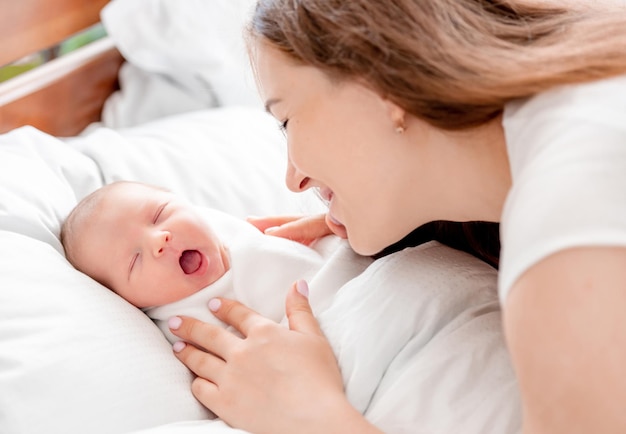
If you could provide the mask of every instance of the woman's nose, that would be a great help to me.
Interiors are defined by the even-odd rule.
[[[310,188],[310,178],[304,175],[298,171],[292,163],[290,159],[288,159],[287,169],[286,174],[286,184],[289,189],[294,192],[302,192]]]
[[[171,239],[171,234],[167,231],[160,230],[156,230],[149,234],[150,240],[150,249],[155,257],[161,256],[164,252],[167,245]]]

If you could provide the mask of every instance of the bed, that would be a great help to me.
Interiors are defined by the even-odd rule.
[[[91,279],[70,267],[58,238],[61,222],[79,199],[104,184],[121,179],[138,180],[164,186],[198,204],[213,207],[237,216],[321,212],[324,207],[313,194],[292,194],[283,184],[286,156],[285,142],[274,120],[261,108],[240,33],[254,0],[44,0],[26,0],[2,3],[0,17],[3,32],[0,66],[49,47],[101,21],[108,36],[0,84],[0,380],[0,433],[237,433],[195,400],[189,388],[193,376],[173,355],[169,343],[149,318]],[[387,336],[385,324],[369,322],[371,334],[333,335],[335,341],[365,341],[367,353],[337,354],[344,372],[352,372],[345,388],[361,411],[388,432],[435,433],[521,433],[517,390],[502,339],[494,270],[470,257],[433,244],[405,254],[421,266],[379,264],[332,301],[335,314],[321,315],[343,332],[355,329],[362,314],[355,305],[356,295],[366,291],[409,291],[405,295],[421,320],[405,327],[402,339]],[[370,377],[373,368],[380,378],[365,392],[358,378]],[[463,288],[467,298],[454,296]]]

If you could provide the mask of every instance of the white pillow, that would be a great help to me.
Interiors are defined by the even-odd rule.
[[[76,203],[76,196],[82,196],[101,185],[100,176],[96,165],[88,158],[74,151],[61,141],[30,127],[23,127],[0,136],[0,229],[23,234],[45,242],[55,247],[59,252],[63,251],[58,239],[61,222]]]
[[[286,143],[276,121],[262,109],[243,107],[225,107],[180,114],[130,128],[116,130],[105,127],[95,127],[79,137],[65,139],[68,143],[96,162],[106,183],[122,179],[141,181],[165,187],[199,205],[209,206],[237,216],[322,212],[325,208],[312,191],[298,195],[288,190],[284,181],[287,160]]]
[[[101,18],[107,32],[127,61],[139,69],[168,80],[170,84],[162,82],[164,93],[172,93],[172,87],[184,92],[204,107],[242,105],[260,107],[261,102],[257,93],[244,42],[243,29],[254,7],[255,0],[117,0],[109,3],[102,11]],[[146,119],[146,114],[133,112],[123,107],[151,108],[141,105],[141,97],[132,91],[122,98],[118,93],[108,104],[104,112],[106,126],[137,125],[139,118]],[[128,71],[121,82],[123,90],[129,87],[144,88],[140,72],[135,79]],[[188,101],[183,98],[174,104],[181,110]],[[115,115],[115,111],[127,113],[125,119]],[[167,111],[167,100],[159,98]],[[153,83],[153,92],[157,83]]]
[[[211,415],[193,397],[190,390],[191,374],[173,355],[171,347],[156,326],[142,313],[91,279],[72,268],[62,255],[48,244],[16,233],[0,231],[0,340],[0,433],[115,434],[151,427],[176,421],[205,419]]]
[[[77,201],[76,197],[98,186],[100,179],[96,165],[88,158],[73,150],[62,142],[27,126],[0,137],[0,433],[120,433],[186,419],[202,419],[210,415],[190,394],[191,374],[173,355],[169,345],[160,332],[143,314],[100,285],[75,270],[64,258],[58,236],[61,221]]]
[[[109,96],[105,102],[101,116],[101,124],[113,128],[123,128],[141,124],[148,121],[181,113],[217,106],[217,101],[209,94],[209,100],[198,99],[198,94],[193,94],[190,90],[171,80],[167,75],[146,71],[126,61],[121,67],[118,74],[120,89]]]
[[[322,209],[321,203],[312,195],[299,196],[284,187],[285,145],[274,121],[260,109],[226,108],[181,115],[136,128],[115,131],[96,126],[83,136],[60,140],[27,126],[0,136],[0,433],[123,433],[181,421],[205,420],[210,415],[193,397],[190,391],[191,374],[173,355],[170,345],[155,325],[142,313],[105,288],[76,270],[65,260],[58,236],[62,221],[80,198],[107,182],[119,179],[134,179],[163,185],[201,205],[209,205],[237,215],[307,212],[308,207]]]

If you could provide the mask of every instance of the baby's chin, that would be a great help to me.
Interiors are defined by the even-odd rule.
[[[206,277],[195,291],[196,292],[201,290],[207,287],[208,286],[212,285],[219,281],[226,273],[225,271],[218,274],[209,276],[208,274]]]
[[[219,256],[217,256],[212,260],[204,255],[206,262],[206,269],[203,275],[203,285],[200,289],[215,283],[223,277],[230,269],[230,259],[226,249],[222,249]]]
[[[219,255],[214,259],[213,264],[208,263],[208,270],[207,275],[211,276],[211,280],[210,284],[214,283],[224,276],[230,269],[230,259],[228,250],[225,246],[221,245],[219,251]],[[206,261],[210,261],[208,257]]]

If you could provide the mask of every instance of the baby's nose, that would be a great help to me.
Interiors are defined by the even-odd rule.
[[[152,245],[151,246],[152,252],[155,257],[158,257],[162,255],[171,239],[171,234],[166,231],[155,231],[151,236],[151,241]]]

